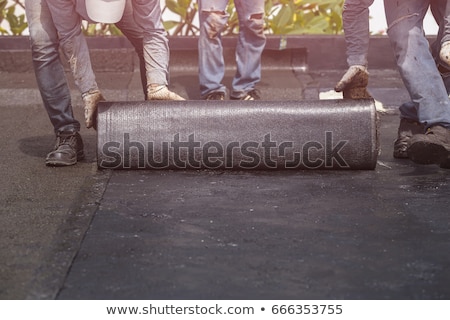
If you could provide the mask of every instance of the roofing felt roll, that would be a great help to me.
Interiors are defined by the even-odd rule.
[[[110,102],[101,102],[98,107],[98,136],[97,155],[98,167],[113,169],[222,169],[245,170],[253,169],[272,170],[319,169],[375,169],[378,152],[377,125],[377,116],[374,101],[370,99],[353,100],[341,99],[335,100],[291,101],[212,101],[196,100],[174,101]]]

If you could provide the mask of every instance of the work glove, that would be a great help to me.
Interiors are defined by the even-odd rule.
[[[450,68],[450,41],[445,41],[447,42],[444,42],[440,50],[440,61],[444,63],[446,68]]]
[[[93,127],[96,131],[97,127],[97,104],[101,101],[105,101],[105,99],[101,93],[99,89],[92,89],[94,90],[90,90],[82,95],[82,97],[84,104],[85,119],[86,127],[89,128]]]
[[[336,85],[334,90],[337,92],[343,92],[343,97],[351,99],[363,99],[372,98],[368,92],[366,88],[368,84],[369,75],[365,66],[359,65],[354,65],[349,67],[349,68]]]

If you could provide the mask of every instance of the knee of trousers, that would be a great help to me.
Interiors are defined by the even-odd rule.
[[[419,13],[411,13],[411,14],[400,16],[388,24],[387,32],[390,38],[396,40],[404,39],[408,38],[407,34],[408,36],[423,36],[423,20],[421,18]]]
[[[207,35],[211,39],[218,38],[225,27],[228,21],[229,15],[224,11],[204,10],[201,12],[202,20],[202,26]]]
[[[251,31],[255,34],[259,35],[264,33],[264,13],[262,12],[258,12],[256,13],[252,13],[248,18],[243,21],[241,21],[241,25],[243,23],[246,28]]]

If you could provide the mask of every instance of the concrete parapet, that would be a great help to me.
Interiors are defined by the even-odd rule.
[[[263,56],[263,68],[277,68],[286,64],[286,54],[292,55],[295,60],[313,70],[334,69],[341,69],[346,68],[345,43],[343,36],[314,35],[288,36],[282,36],[268,35],[267,44]],[[139,63],[131,45],[125,37],[88,37],[87,41],[91,51],[91,56],[95,70],[101,72],[119,72],[133,71]],[[0,40],[0,72],[27,72],[32,71],[28,36],[2,36]],[[171,53],[171,68],[197,68],[197,37],[170,37],[169,42]],[[389,69],[395,67],[394,60],[388,38],[384,36],[371,36],[369,62],[371,68],[378,69]],[[228,68],[234,68],[234,51],[236,44],[236,37],[223,37],[225,60]]]

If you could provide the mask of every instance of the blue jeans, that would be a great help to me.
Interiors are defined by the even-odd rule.
[[[161,9],[159,0],[127,0],[126,10],[122,19],[118,24],[122,30],[128,30],[128,34],[141,34],[143,43],[143,55],[145,62],[147,84],[168,84],[168,74],[169,52],[167,34],[161,22]],[[92,69],[90,65],[89,53],[85,39],[81,32],[81,24],[82,16],[79,14],[85,11],[75,6],[80,6],[80,2],[69,0],[47,0],[54,19],[55,24],[60,36],[60,43],[66,56],[73,64],[78,63],[77,70],[71,71],[82,73],[84,82],[77,84],[79,87],[85,85],[91,86],[96,85],[95,80],[88,72],[88,68]],[[76,84],[78,75],[74,73]],[[81,67],[80,60],[83,60]],[[123,32],[126,36],[127,31]]]
[[[115,24],[127,38],[133,46],[139,58],[140,68],[140,73],[142,86],[144,94],[144,99],[146,99],[147,93],[147,88],[146,65],[144,55],[143,36],[144,38],[143,30],[138,26],[134,20],[133,8],[130,0],[127,0],[124,13],[120,21]]]
[[[161,14],[160,0],[127,0],[127,3],[131,1],[133,14],[133,18],[122,20],[123,26],[135,24],[141,28],[143,33],[143,43],[147,80],[148,84],[153,84],[168,85],[169,79],[169,58],[170,54],[169,50],[167,34],[161,21],[162,12]]]
[[[70,92],[63,67],[60,60],[58,34],[49,8],[46,0],[25,0],[25,9],[29,26],[32,54],[32,59],[38,86],[43,100],[44,106],[55,131],[80,131],[80,124],[73,115]],[[124,34],[133,45],[140,59],[141,79],[145,98],[147,84],[143,48],[143,31],[134,21],[133,11],[130,0],[128,0],[125,12],[121,20],[116,25]],[[72,69],[76,83],[82,93],[96,87],[95,77],[90,66],[90,60],[80,59],[82,63],[72,64]],[[84,0],[77,3],[77,12],[87,19]],[[85,48],[83,44],[78,48]]]
[[[82,93],[98,89],[94,74],[92,69],[88,46],[81,29],[82,17],[76,11],[76,4],[71,0],[46,0],[52,16],[54,24],[58,32],[60,45],[65,56],[69,63],[74,79],[75,83]]]
[[[438,1],[431,1],[431,10],[435,19],[439,26],[437,37],[437,41],[434,42],[431,46],[432,53],[436,63],[439,67],[442,78],[447,89],[447,93],[450,93],[450,71],[445,63],[442,62],[440,58],[440,51],[441,47],[444,42],[450,41],[450,1],[440,0]]]
[[[137,54],[139,58],[140,65],[140,69],[141,81],[145,98],[147,94],[147,82],[143,43],[144,33],[142,28],[138,26],[135,20],[133,8],[131,0],[127,0],[126,3],[124,12],[122,17],[120,21],[115,24],[126,37],[134,47]],[[89,19],[86,8],[85,0],[76,0],[76,11],[83,19],[88,21],[92,23],[96,22]]]
[[[445,5],[443,21],[443,25],[440,25],[440,30],[438,31],[442,33],[441,44],[445,42],[450,41],[450,2],[448,1],[444,1]],[[441,2],[440,5],[444,5]],[[442,8],[440,11],[442,12]]]
[[[239,21],[239,32],[236,50],[236,59],[237,71],[232,82],[232,87],[231,96],[235,98],[240,98],[246,95],[249,91],[253,90],[261,78],[261,55],[266,42],[266,38],[263,32],[264,24],[264,0],[235,0],[234,2]],[[200,33],[198,45],[199,49],[199,74],[200,90],[202,97],[213,92],[226,92],[226,87],[221,83],[225,73],[225,65],[223,55],[223,49],[221,39],[221,34],[228,20],[229,16],[226,12],[226,8],[228,4],[229,0],[198,0],[199,7]]]
[[[435,5],[444,0],[433,1],[429,0],[401,0],[395,1],[385,0],[384,3],[390,41],[395,55],[398,68],[406,88],[410,95],[412,103],[404,104],[400,109],[401,117],[422,123],[427,128],[437,124],[450,129],[450,102],[445,85],[438,70],[423,30],[423,20],[430,4]]]
[[[367,58],[369,47],[369,8],[375,0],[345,0],[342,16],[343,20],[343,25],[345,32],[345,36],[347,55],[347,62],[349,66],[356,65],[362,65],[367,67],[368,63]]]
[[[55,131],[80,131],[80,123],[74,118],[71,101],[70,91],[68,87],[64,69],[60,60],[58,40],[58,35],[53,22],[46,0],[25,0],[25,9],[29,26],[30,37],[32,53],[32,60],[37,82],[44,105]]]

